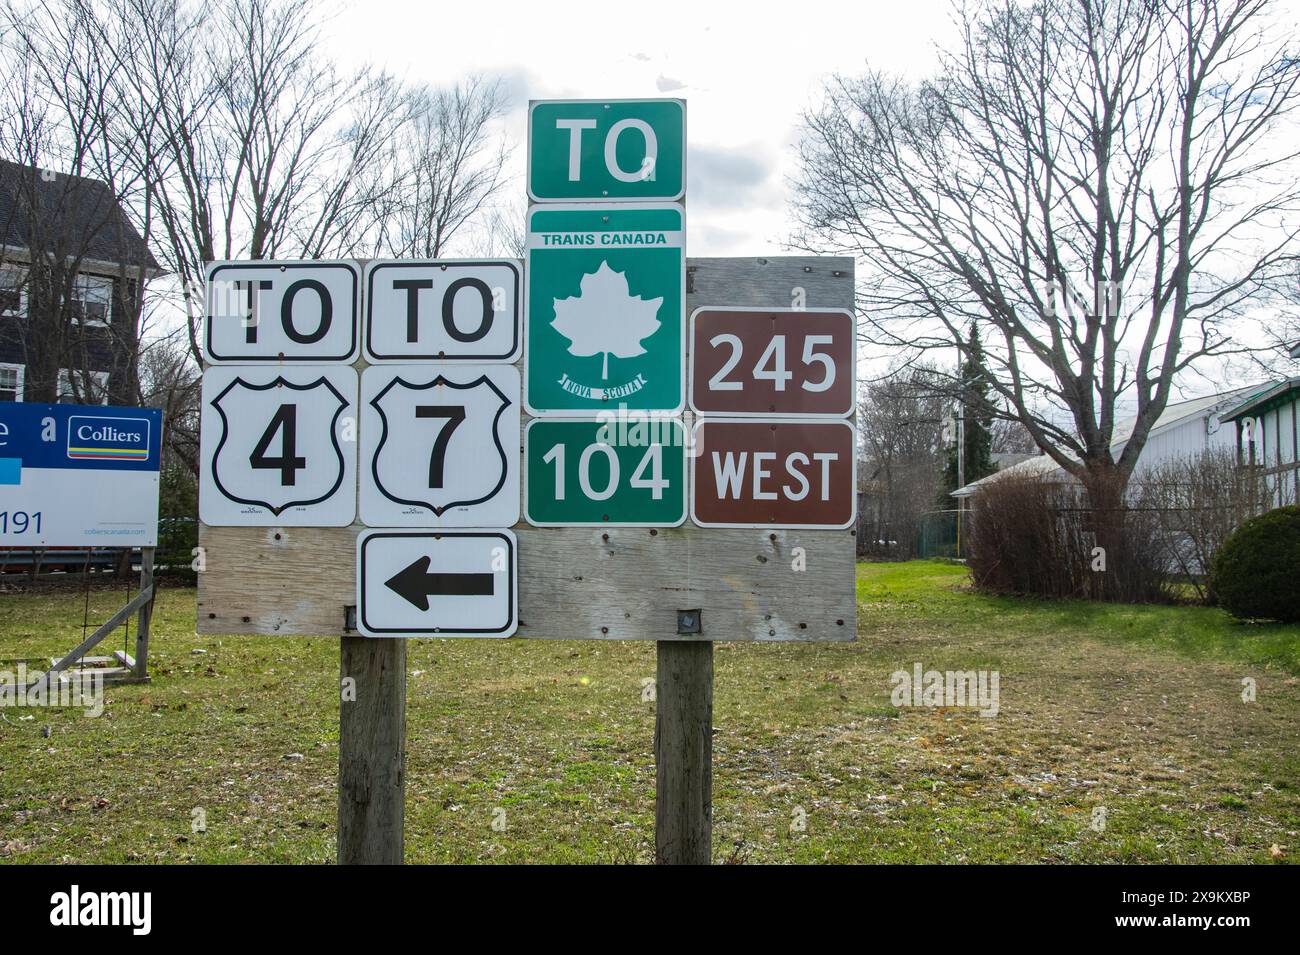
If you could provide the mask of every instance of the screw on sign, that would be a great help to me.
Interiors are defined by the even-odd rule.
[[[633,410],[681,411],[685,402],[685,219],[681,207],[673,203],[617,204],[537,205],[529,212],[526,329],[528,357],[525,406],[533,415],[583,417],[621,405]]]
[[[686,467],[685,430],[679,419],[639,417],[638,421],[620,421],[611,414],[600,419],[568,421],[533,419],[524,433],[528,480],[525,509],[528,522],[538,526],[600,525],[663,527],[680,525],[686,518]]]
[[[365,355],[371,363],[424,360],[512,362],[518,357],[521,345],[519,315],[521,268],[517,260],[483,260],[419,260],[379,261],[368,263],[365,273],[366,302]]]
[[[673,99],[652,100],[564,101],[535,101],[530,104],[528,180],[529,195],[532,201],[681,199],[685,185],[685,102]]]
[[[698,308],[690,315],[691,359],[690,404],[697,413],[745,416],[849,416],[854,410],[855,380],[855,328],[852,314],[844,310]]]
[[[360,273],[357,263],[349,261],[312,261],[308,262],[212,262],[206,270],[206,319],[203,346],[208,362],[350,362],[356,358]]]
[[[372,366],[362,373],[360,515],[363,522],[372,526],[478,527],[511,526],[519,517],[519,372],[513,365],[437,364]]]
[[[691,462],[692,520],[702,527],[848,528],[853,524],[856,510],[855,476],[855,430],[848,421],[770,421],[710,419],[696,423]]]

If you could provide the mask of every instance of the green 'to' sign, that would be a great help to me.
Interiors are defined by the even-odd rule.
[[[538,526],[599,525],[622,526],[678,526],[686,518],[686,432],[680,419],[634,415],[626,416],[604,415],[598,420],[561,420],[533,419],[525,431],[525,454],[527,469],[525,509],[527,521]]]
[[[653,100],[565,101],[535,101],[530,104],[528,182],[529,194],[532,201],[681,199],[685,189],[685,103],[680,99]]]

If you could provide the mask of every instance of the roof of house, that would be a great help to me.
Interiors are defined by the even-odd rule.
[[[1282,405],[1292,403],[1300,398],[1300,377],[1294,377],[1259,388],[1253,389],[1253,393],[1249,394],[1243,402],[1230,409],[1221,416],[1222,420],[1233,421],[1262,414]]]
[[[1153,425],[1147,437],[1153,437],[1190,419],[1199,419],[1223,404],[1259,391],[1260,385],[1246,387],[1169,404]],[[1062,470],[1055,460],[1047,454],[1041,455],[1000,470],[954,491],[951,496],[961,498],[972,496],[984,483],[998,479],[1009,474],[1023,476],[1045,476]],[[1131,437],[1137,418],[1133,416],[1116,422],[1110,447],[1116,449],[1124,445]],[[1220,414],[1220,420],[1229,420],[1227,414]]]
[[[158,270],[160,266],[107,185],[99,180],[59,173],[53,174],[25,165],[0,159],[0,246],[30,249],[34,240],[45,245],[48,252],[56,243],[60,251],[77,258],[132,265]]]

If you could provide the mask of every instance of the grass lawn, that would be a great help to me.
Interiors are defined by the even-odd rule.
[[[859,641],[851,645],[719,645],[715,657],[714,851],[720,862],[1286,862],[1300,854],[1300,627],[1237,625],[1217,610],[991,599],[968,591],[964,569],[939,562],[859,566]],[[78,710],[0,709],[0,862],[330,862],[333,857],[337,757],[338,651],[331,639],[196,637],[193,590],[164,590],[155,615],[152,685],[110,688],[105,715],[91,719]],[[656,671],[653,645],[629,643],[419,640],[408,655],[407,861],[648,861],[653,857],[653,702],[643,701],[643,685]],[[82,634],[79,593],[0,594],[0,670],[67,650]],[[889,674],[920,662],[926,669],[999,671],[1000,713],[985,719],[969,708],[894,708]],[[120,590],[93,593],[90,619],[103,619],[122,602]],[[1257,701],[1242,702],[1245,677],[1256,680]],[[191,831],[197,809],[207,830]]]

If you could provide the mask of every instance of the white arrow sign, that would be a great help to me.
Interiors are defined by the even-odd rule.
[[[520,377],[515,366],[430,364],[415,366],[377,366],[366,369],[362,376],[362,468],[360,511],[363,523],[383,527],[418,526],[422,527],[509,526],[519,521]]]
[[[200,518],[209,525],[294,526],[346,526],[355,516],[356,409],[357,374],[351,367],[330,365],[278,368],[222,366],[208,368],[203,377],[201,421]]]
[[[509,637],[518,627],[517,570],[517,540],[510,530],[440,532],[367,531],[359,535],[357,549],[357,624],[360,633],[374,637],[410,636]]]

